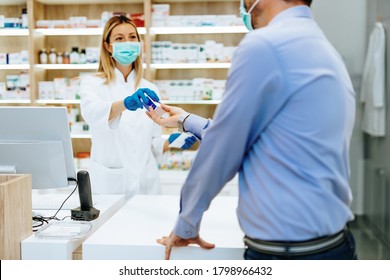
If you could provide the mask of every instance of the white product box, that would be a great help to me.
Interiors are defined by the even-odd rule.
[[[7,53],[0,53],[0,64],[7,64]]]
[[[87,17],[70,17],[69,20],[69,27],[72,28],[86,28],[87,26]]]
[[[4,15],[0,15],[0,28],[4,28],[4,25],[5,19]]]
[[[5,99],[4,96],[6,92],[6,83],[4,82],[0,82],[0,100]]]
[[[86,62],[89,63],[97,63],[99,61],[100,49],[97,47],[87,47],[86,50]]]
[[[29,87],[30,83],[29,82],[29,73],[27,72],[23,72],[18,76],[20,77],[19,80],[19,87],[24,88],[25,88],[25,89]]]
[[[49,20],[37,20],[36,23],[36,28],[52,28],[53,26],[53,21]]]
[[[171,27],[178,27],[183,26],[183,20],[184,16],[180,15],[173,15],[175,16],[170,16],[166,18],[166,26]]]
[[[169,16],[170,12],[170,5],[168,4],[153,4],[152,7],[152,26],[157,27],[162,27],[167,25],[167,20]]]
[[[69,79],[69,83],[67,91],[66,99],[80,99],[79,93],[80,83],[80,79],[82,76],[89,75],[93,75],[93,73],[88,73],[82,72],[78,74],[80,74],[80,78],[78,77],[73,77]]]
[[[8,90],[16,90],[17,87],[19,87],[20,81],[20,76],[18,75],[7,75],[6,78],[6,85]]]
[[[50,99],[54,99],[54,82],[50,81],[41,81],[39,82],[38,83],[38,91],[39,99],[45,100]]]
[[[20,53],[20,63],[24,64],[28,64],[29,62],[29,55],[28,50],[22,50]]]
[[[168,4],[153,4],[152,7],[152,17],[157,16],[168,17],[170,14],[170,5]]]
[[[21,53],[19,52],[17,53],[8,53],[8,64],[21,64]]]
[[[66,78],[54,78],[53,82],[54,86],[54,98],[57,99],[66,99],[67,87],[68,83]]]

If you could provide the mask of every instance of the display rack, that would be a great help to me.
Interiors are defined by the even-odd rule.
[[[143,39],[145,56],[144,60],[145,78],[151,81],[162,80],[208,78],[221,80],[226,79],[227,72],[230,67],[230,62],[198,63],[152,63],[151,56],[151,47],[153,42],[169,40],[184,43],[192,42],[197,43],[203,43],[207,40],[215,40],[231,46],[236,46],[246,32],[245,26],[212,26],[190,27],[181,26],[171,27],[152,26],[152,4],[170,4],[170,15],[218,15],[233,14],[238,15],[239,5],[239,0],[227,0],[198,1],[182,0],[176,1],[148,0],[144,1],[136,0],[31,0],[2,0],[0,4],[0,13],[10,17],[19,17],[23,8],[27,8],[28,16],[28,29],[0,29],[0,52],[18,51],[27,48],[29,56],[29,64],[7,65],[0,65],[0,81],[5,81],[5,76],[23,71],[29,71],[31,99],[27,100],[0,100],[0,104],[10,105],[27,104],[35,106],[64,106],[79,107],[80,100],[74,99],[50,99],[40,100],[38,93],[38,81],[50,81],[60,76],[69,78],[78,76],[82,72],[94,72],[98,68],[98,63],[84,64],[40,64],[38,53],[42,48],[55,48],[60,51],[69,50],[75,45],[81,48],[92,47],[99,47],[102,28],[35,28],[38,20],[62,20],[71,17],[85,16],[89,19],[99,19],[104,11],[136,13],[144,14],[145,26],[138,29]],[[163,100],[168,104],[178,105],[187,110],[211,119],[220,100]],[[82,151],[89,151],[91,143],[89,133],[72,134],[75,153]]]

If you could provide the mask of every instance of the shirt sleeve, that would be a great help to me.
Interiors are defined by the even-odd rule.
[[[187,117],[187,118],[184,123],[184,128],[186,132],[190,132],[196,136],[200,141],[202,140],[205,134],[206,130],[210,125],[212,121],[209,119],[204,118],[193,114],[192,114]]]
[[[279,108],[268,106],[268,103],[281,97],[271,92],[279,92],[282,86],[280,70],[276,56],[271,46],[259,36],[253,36],[249,32],[235,52],[222,101],[216,111],[213,122],[207,130],[192,167],[181,191],[180,212],[174,228],[174,233],[183,238],[192,238],[198,236],[201,221],[203,214],[208,208],[212,200],[229,180],[231,180],[240,169],[248,151],[253,143],[260,135]]]
[[[81,111],[82,116],[87,123],[92,126],[97,127],[104,129],[114,129],[118,127],[120,119],[120,116],[116,118],[109,122],[109,117],[112,105],[112,101],[102,99],[99,95],[102,90],[104,90],[101,79],[97,77],[93,76],[87,76],[82,79],[80,85],[80,91],[81,101],[80,105]]]

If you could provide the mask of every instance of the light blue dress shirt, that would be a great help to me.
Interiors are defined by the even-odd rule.
[[[349,182],[349,147],[355,116],[355,94],[348,74],[341,57],[328,41],[314,20],[310,8],[306,6],[296,6],[280,13],[265,27],[248,33],[240,44],[234,55],[222,102],[218,107],[212,122],[192,115],[185,121],[186,130],[193,130],[201,138],[202,130],[207,128],[202,143],[181,193],[181,209],[174,230],[175,234],[185,239],[198,236],[203,213],[223,186],[239,171],[239,194],[237,214],[242,231],[249,237],[262,240],[301,241],[333,234],[341,230],[353,217],[350,207],[352,198]]]

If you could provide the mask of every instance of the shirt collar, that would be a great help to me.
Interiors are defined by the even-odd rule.
[[[118,81],[125,82],[125,80],[121,71],[116,68],[114,68],[114,70],[117,82]],[[127,83],[134,81],[135,81],[135,73],[134,68],[130,73],[127,78]]]
[[[272,19],[268,25],[272,25],[282,21],[289,18],[299,17],[303,17],[312,19],[314,18],[311,10],[309,6],[303,5],[299,5],[287,9],[283,11],[278,14]]]

